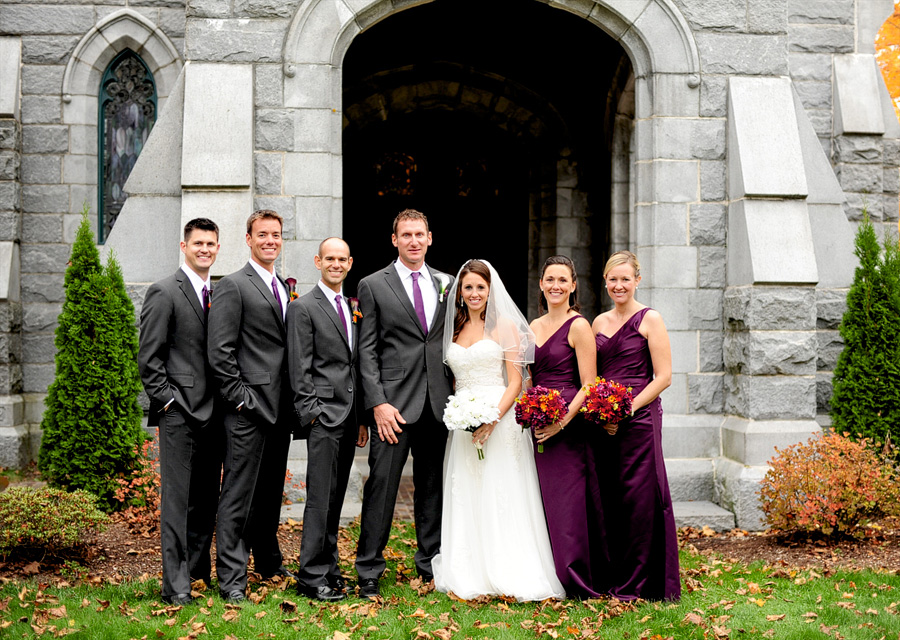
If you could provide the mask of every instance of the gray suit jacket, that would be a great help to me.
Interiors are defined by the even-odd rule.
[[[315,285],[312,290],[289,305],[287,317],[288,367],[295,410],[302,426],[307,426],[315,419],[325,427],[339,426],[349,419],[356,420],[357,382],[358,324],[353,323],[351,318],[345,318],[353,336],[351,349],[332,300],[327,299],[319,287]]]
[[[207,334],[203,309],[188,276],[179,268],[175,274],[151,285],[147,291],[141,312],[139,352],[138,361],[144,387],[151,401],[149,423],[152,427],[158,424],[159,412],[173,397],[183,413],[196,421],[207,421],[212,417],[214,406],[214,382],[207,358]]]
[[[223,278],[217,283],[209,312],[208,341],[209,361],[219,385],[227,410],[235,410],[240,403],[245,403],[241,409],[256,424],[273,426],[282,419],[281,410],[283,391],[287,384],[285,325],[271,288],[267,286],[248,263],[242,269]]]
[[[409,424],[418,421],[425,407],[426,392],[430,401],[430,408],[436,420],[441,421],[447,399],[451,392],[450,372],[443,363],[442,344],[446,298],[438,303],[427,336],[423,332],[412,304],[399,278],[395,267],[392,262],[385,268],[362,279],[357,287],[362,315],[359,344],[360,375],[363,387],[365,409],[369,409],[385,402],[394,406]],[[440,284],[435,276],[435,287],[440,292]],[[429,268],[433,276],[441,273]]]

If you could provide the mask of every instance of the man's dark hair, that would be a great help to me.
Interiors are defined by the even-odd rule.
[[[219,229],[216,223],[209,219],[205,218],[194,218],[185,224],[183,237],[186,242],[194,230],[214,231],[218,240],[219,233]]]

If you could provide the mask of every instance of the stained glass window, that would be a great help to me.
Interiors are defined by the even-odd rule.
[[[105,71],[100,87],[98,136],[100,149],[98,166],[99,240],[102,244],[106,240],[127,197],[123,187],[146,142],[157,116],[157,98],[154,80],[148,68],[134,52],[126,49],[116,56]]]

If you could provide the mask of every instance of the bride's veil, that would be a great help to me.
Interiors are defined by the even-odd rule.
[[[527,321],[508,293],[498,273],[487,260],[478,260],[489,268],[491,279],[485,315],[485,338],[498,343],[502,348],[504,360],[514,363],[519,369],[524,383],[527,375],[525,371],[527,365],[534,361],[535,339]],[[444,327],[443,344],[443,359],[446,364],[448,349],[453,339],[456,310],[457,291],[460,284],[460,274],[471,261],[467,261],[460,269],[448,294]]]

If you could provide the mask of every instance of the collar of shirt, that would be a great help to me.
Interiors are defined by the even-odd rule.
[[[419,285],[420,289],[424,287],[434,288],[433,278],[427,266],[423,263],[422,267],[417,272],[424,276],[419,278]],[[415,272],[410,269],[398,258],[394,264],[401,281],[409,281],[411,288],[411,274]]]
[[[270,272],[260,265],[252,259],[248,261],[251,266],[264,282],[268,291],[271,291],[273,276],[279,289],[281,297],[282,317],[284,317],[286,310],[286,306],[289,301],[289,295],[284,286],[282,286],[281,282],[273,272]]]
[[[336,293],[330,288],[320,279],[317,283],[317,285],[329,301],[333,303],[335,302],[334,298],[339,293]],[[346,299],[344,298],[342,288],[340,294],[343,301],[346,302]]]
[[[200,302],[202,309],[203,301],[202,290],[205,285],[208,291],[211,291],[211,280],[208,276],[205,281],[186,264],[182,264],[181,267],[182,271],[187,275],[192,286]]]

